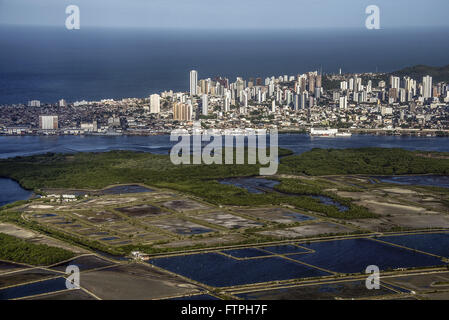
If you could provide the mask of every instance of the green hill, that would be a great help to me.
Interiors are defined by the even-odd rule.
[[[415,65],[417,66],[408,67],[391,73],[391,75],[399,76],[403,77],[404,76],[409,76],[414,79],[421,81],[423,76],[429,75],[432,76],[434,82],[449,82],[449,65],[444,66],[440,67],[436,67],[423,65]]]

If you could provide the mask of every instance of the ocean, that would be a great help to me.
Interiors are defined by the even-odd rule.
[[[245,78],[290,75],[321,69],[326,73],[337,73],[340,67],[345,72],[388,72],[416,64],[445,65],[449,63],[447,55],[449,51],[449,28],[369,30],[365,29],[305,30],[203,31],[191,30],[119,29],[84,28],[69,31],[62,27],[32,27],[0,26],[0,104],[25,103],[29,100],[35,99],[52,104],[62,98],[70,102],[80,100],[96,100],[108,98],[144,97],[164,90],[187,91],[189,87],[189,70],[198,69],[200,78],[223,76],[233,80],[238,76]]]

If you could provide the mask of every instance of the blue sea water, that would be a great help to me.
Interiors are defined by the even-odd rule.
[[[449,63],[447,57],[449,28],[419,28],[368,30],[363,28],[357,29],[290,30],[218,31],[134,29],[120,29],[82,28],[76,31],[69,31],[62,27],[38,27],[0,26],[0,104],[23,103],[32,99],[48,102],[55,102],[62,98],[70,101],[109,98],[140,97],[166,90],[187,91],[189,86],[189,69],[198,69],[200,78],[224,76],[234,80],[238,75],[246,78],[299,73],[322,69],[324,73],[338,72],[340,66],[344,72],[356,72],[393,71],[415,64],[445,65]]]

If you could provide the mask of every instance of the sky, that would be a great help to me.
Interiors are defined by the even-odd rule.
[[[223,1],[209,0],[0,0],[0,24],[56,26],[64,27],[66,18],[65,8],[69,5],[76,5],[80,7],[81,26],[92,27],[104,27],[175,28],[210,29],[295,29],[318,28],[364,28],[366,19],[365,8],[370,5],[377,5],[380,9],[380,18],[381,28],[431,27],[449,27],[447,16],[449,5],[449,0],[227,0]]]

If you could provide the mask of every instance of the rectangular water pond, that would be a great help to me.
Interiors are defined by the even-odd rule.
[[[287,254],[302,253],[306,253],[311,252],[311,250],[293,245],[290,244],[286,245],[281,245],[266,247],[261,248],[274,254]]]
[[[410,235],[390,236],[379,237],[378,239],[387,242],[392,243],[403,246],[413,249],[418,250],[437,255],[444,257],[449,258],[449,233],[431,233],[429,234],[414,234]]]
[[[279,181],[260,178],[229,178],[227,179],[223,179],[219,180],[219,183],[229,185],[233,185],[240,188],[246,189],[249,193],[258,194],[262,194],[268,191],[273,191],[273,188],[280,183]]]
[[[292,287],[243,293],[235,295],[238,297],[247,300],[333,300],[337,298],[347,299],[358,298],[365,298],[390,294],[394,294],[395,292],[381,285],[380,289],[376,290],[370,290],[366,288],[365,281],[347,281],[343,282],[336,282],[323,284]]]
[[[257,249],[258,248],[243,248],[245,249],[240,249],[224,250],[221,252],[233,257],[238,258],[248,258],[265,256],[270,255],[270,254]]]
[[[120,186],[116,186],[107,188],[100,191],[99,190],[99,194],[106,195],[123,194],[136,193],[153,192],[154,190],[138,185],[124,185]]]
[[[393,246],[365,238],[359,239],[352,239],[316,242],[308,244],[301,243],[302,246],[316,251],[308,254],[289,255],[289,257],[309,264],[329,270],[341,273],[365,273],[366,268],[371,265],[376,265],[382,270],[401,268],[439,266],[446,264],[439,259],[432,256]]]
[[[411,185],[430,186],[434,186],[438,187],[449,188],[449,176],[437,175],[406,175],[404,176],[375,176],[374,178],[384,183],[388,183],[404,185]]]
[[[0,274],[7,272],[9,272],[22,269],[28,269],[29,267],[27,266],[15,263],[3,261],[0,261]]]
[[[299,213],[287,211],[284,211],[282,215],[283,215],[284,218],[292,220],[294,222],[301,222],[306,221],[315,220],[315,218],[310,216],[304,215]]]
[[[59,291],[66,290],[66,281],[64,277],[57,278],[38,282],[26,284],[20,286],[12,287],[0,290],[0,300],[4,300],[13,299],[31,296]]]
[[[61,274],[55,272],[43,269],[35,268],[31,268],[23,271],[14,272],[0,275],[0,288],[4,288],[18,285],[31,282],[40,281],[51,278],[57,277]]]
[[[248,260],[237,260],[215,253],[207,253],[203,254],[198,254],[161,258],[150,260],[150,263],[199,282],[212,286],[219,287],[223,287],[256,283],[272,281],[324,276],[329,274],[323,271],[313,268],[278,257],[270,257]]]
[[[112,266],[114,263],[104,259],[98,257],[94,255],[84,255],[86,256],[81,256],[73,259],[69,261],[61,263],[50,268],[51,269],[64,272],[69,265],[76,265],[81,271],[85,271],[94,269],[101,268],[108,266]]]

